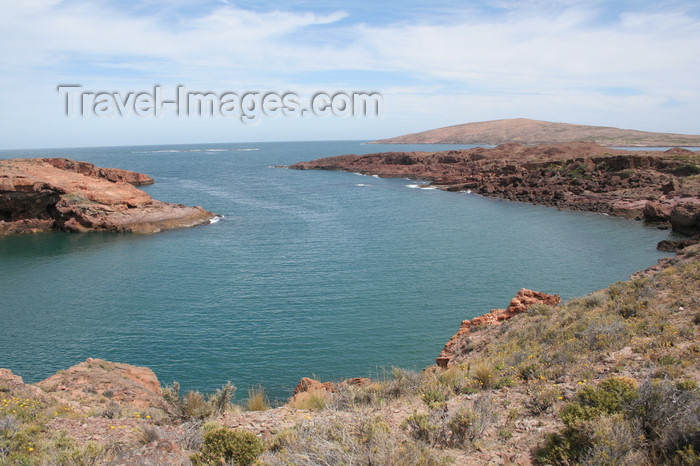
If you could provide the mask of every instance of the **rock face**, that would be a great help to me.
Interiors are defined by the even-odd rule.
[[[445,190],[471,192],[487,196],[577,210],[590,211],[666,223],[678,232],[690,235],[699,233],[700,193],[700,153],[679,149],[668,151],[626,151],[606,148],[593,143],[580,142],[536,146],[508,143],[491,149],[479,148],[438,152],[394,152],[363,155],[343,155],[294,164],[289,168],[351,171],[363,174],[429,180],[432,186]]]
[[[151,233],[170,228],[187,227],[209,222],[215,215],[198,206],[191,207],[157,201],[133,185],[153,184],[153,179],[146,175],[125,170],[101,168],[89,163],[60,158],[56,159],[18,159],[0,160],[0,236],[11,234],[56,230],[79,232],[101,231]]]
[[[466,353],[469,342],[468,335],[471,331],[473,327],[488,325],[498,325],[516,315],[526,311],[530,307],[536,304],[544,304],[552,306],[558,305],[561,299],[559,295],[552,295],[527,289],[521,289],[511,301],[509,305],[506,309],[493,309],[488,313],[470,320],[463,320],[458,331],[446,344],[436,361],[437,365],[444,368],[448,367],[453,358]]]

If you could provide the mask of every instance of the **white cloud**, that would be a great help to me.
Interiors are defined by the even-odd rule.
[[[607,16],[606,2],[592,2],[581,8],[580,2],[543,0],[538,2],[500,1],[490,3],[506,12],[485,14],[469,8],[447,19],[421,16],[386,24],[343,11],[324,13],[277,10],[252,11],[224,2],[208,7],[203,3],[197,14],[183,12],[184,3],[145,2],[139,8],[104,2],[34,0],[19,2],[1,1],[0,47],[3,51],[0,97],[14,113],[2,123],[16,126],[45,121],[44,129],[50,142],[52,127],[64,127],[67,123],[45,115],[48,101],[58,106],[57,83],[77,83],[117,90],[162,83],[244,91],[248,88],[311,91],[341,85],[385,92],[388,117],[371,127],[399,134],[401,125],[417,130],[474,120],[520,116],[566,121],[582,122],[641,127],[700,133],[696,118],[689,117],[700,104],[699,85],[700,59],[694,48],[700,41],[700,20],[681,9],[664,13],[654,10],[622,11]],[[300,138],[314,139],[314,125],[307,122],[289,122],[300,129]],[[600,90],[613,88],[631,89],[628,96],[615,96]],[[339,131],[366,127],[337,121]],[[162,121],[164,135],[172,122]],[[364,138],[363,134],[347,134],[347,138]],[[139,122],[126,122],[118,126],[137,126]],[[9,131],[11,138],[26,131]],[[104,125],[84,125],[101,130]],[[196,131],[202,126],[189,124]]]

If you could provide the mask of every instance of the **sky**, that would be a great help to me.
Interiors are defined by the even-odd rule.
[[[468,122],[521,117],[550,121],[609,126],[652,131],[700,134],[700,5],[696,0],[658,1],[485,0],[473,1],[325,1],[43,0],[0,0],[0,149],[305,140],[371,140]],[[253,124],[234,117],[178,116],[175,111],[164,111],[157,116],[120,115],[112,110],[97,116],[88,105],[83,115],[66,116],[65,95],[58,91],[58,85],[80,85],[85,92],[131,94],[150,92],[159,84],[166,99],[175,96],[178,84],[190,91],[224,93],[296,93],[302,100],[320,92],[375,92],[382,95],[382,113],[379,117],[298,115],[257,118]]]

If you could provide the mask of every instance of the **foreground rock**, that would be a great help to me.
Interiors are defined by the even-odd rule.
[[[215,215],[198,206],[193,207],[157,201],[133,185],[153,184],[153,179],[146,175],[125,170],[102,168],[89,163],[60,158],[48,159],[16,159],[0,160],[0,236],[54,230],[77,232],[107,231],[118,232],[152,233],[171,228],[188,227],[209,222]]]
[[[109,405],[136,409],[155,408],[164,409],[167,405],[162,395],[160,383],[153,371],[149,368],[120,363],[116,363],[100,359],[89,358],[85,361],[58,373],[36,384],[40,388],[57,399],[78,409],[94,410],[99,407],[103,409]]]
[[[478,148],[437,152],[394,152],[363,155],[343,155],[294,164],[289,168],[350,171],[363,174],[429,180],[432,186],[449,191],[473,192],[487,196],[577,210],[590,211],[663,223],[672,227],[674,231],[688,235],[699,234],[700,228],[700,154],[679,148],[662,151],[630,151],[611,149],[592,143],[581,142],[534,146],[510,143],[492,149]]]
[[[504,321],[509,319],[516,315],[524,312],[533,305],[540,304],[551,306],[556,306],[561,300],[560,295],[552,295],[523,288],[519,290],[506,309],[493,309],[488,313],[470,320],[463,320],[458,331],[446,344],[436,361],[437,365],[444,368],[448,367],[455,357],[463,355],[467,352],[469,342],[468,335],[474,327],[493,325],[499,325]]]

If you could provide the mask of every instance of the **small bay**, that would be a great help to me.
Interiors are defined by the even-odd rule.
[[[65,157],[153,175],[157,184],[141,188],[159,200],[202,206],[224,217],[215,224],[148,235],[53,233],[0,238],[0,364],[33,383],[90,357],[152,367],[163,384],[177,380],[184,388],[211,391],[229,380],[239,387],[239,399],[250,385],[263,384],[274,399],[288,396],[303,375],[326,379],[382,375],[383,369],[395,366],[417,369],[430,365],[461,321],[507,305],[520,287],[561,294],[564,300],[602,288],[656,262],[664,254],[655,250],[656,243],[671,234],[632,220],[489,199],[470,194],[411,188],[417,181],[378,178],[338,172],[289,170],[275,166],[339,154],[407,150],[451,149],[468,146],[425,146],[369,145],[354,141],[331,141],[54,149],[0,152],[0,157]]]

